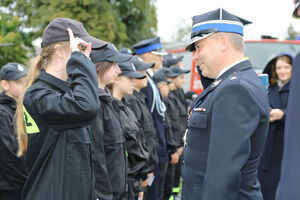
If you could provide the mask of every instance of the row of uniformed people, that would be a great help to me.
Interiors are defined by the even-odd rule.
[[[165,108],[155,83],[152,79],[148,78],[151,88],[155,93],[152,100],[140,90],[147,85],[146,71],[157,64],[156,60],[148,57],[147,52],[156,55],[152,49],[143,53],[142,59],[146,57],[155,63],[142,62],[139,58],[119,53],[111,43],[99,40],[90,36],[79,22],[64,18],[57,18],[51,22],[44,31],[42,39],[42,53],[35,59],[30,68],[25,84],[25,92],[20,95],[19,102],[16,114],[18,140],[19,144],[18,155],[23,157],[19,160],[24,163],[23,171],[28,171],[27,179],[20,177],[19,188],[10,185],[6,194],[17,196],[13,199],[130,199],[143,198],[143,188],[153,181],[159,183],[147,189],[147,199],[158,199],[163,193],[156,189],[163,188],[168,159],[165,133],[166,129],[173,129],[167,123],[178,124],[171,120],[164,120]],[[172,153],[177,152],[180,146],[178,137],[174,150],[169,150],[172,164]],[[167,139],[169,147],[173,138]],[[153,116],[159,116],[159,120]]]

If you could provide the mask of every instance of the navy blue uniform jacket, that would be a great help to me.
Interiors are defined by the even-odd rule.
[[[290,94],[288,102],[288,112],[286,117],[285,130],[285,135],[283,155],[281,174],[279,185],[277,191],[277,195],[276,199],[279,200],[296,199],[300,199],[300,162],[300,158],[299,154],[300,150],[300,130],[300,94],[299,90],[300,82],[300,53],[298,53],[294,59],[292,76],[290,86]]]
[[[260,189],[260,185],[257,179],[257,170],[268,130],[269,120],[269,105],[267,96],[265,93],[263,85],[254,71],[250,62],[247,60],[239,63],[228,70],[218,78],[207,88],[200,94],[192,106],[193,111],[189,117],[187,139],[187,143],[184,152],[183,181],[183,185],[182,200],[262,200],[262,195]]]
[[[24,110],[25,122],[27,126],[28,140],[28,150],[26,155],[26,159],[29,169],[29,174],[24,186],[21,200],[28,200],[61,200],[65,199],[80,200],[89,200],[93,199],[94,182],[94,174],[91,145],[92,130],[91,123],[95,118],[99,108],[98,89],[98,81],[95,66],[85,55],[78,51],[72,53],[71,57],[67,64],[67,71],[69,78],[69,82],[61,80],[41,70],[38,80],[30,87],[26,91],[23,102],[24,106],[28,112]],[[32,128],[32,132],[28,132],[29,128]]]

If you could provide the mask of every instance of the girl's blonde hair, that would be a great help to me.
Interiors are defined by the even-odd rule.
[[[24,87],[24,91],[20,96],[18,100],[18,103],[16,113],[16,125],[17,135],[19,147],[18,152],[18,156],[24,155],[27,151],[27,141],[28,143],[27,133],[25,127],[24,119],[23,104],[24,96],[27,89],[36,82],[42,69],[46,69],[47,66],[51,61],[53,53],[59,48],[63,48],[64,49],[69,48],[69,42],[67,41],[63,41],[65,42],[60,42],[51,44],[47,46],[42,49],[42,53],[35,58],[32,62],[28,71],[28,75],[27,75]]]

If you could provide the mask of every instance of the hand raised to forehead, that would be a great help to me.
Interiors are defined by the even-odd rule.
[[[72,52],[75,51],[80,51],[79,49],[79,45],[86,47],[85,49],[81,51],[84,54],[89,58],[89,57],[91,50],[91,43],[88,43],[81,39],[82,38],[76,37],[75,37],[71,29],[69,27],[67,30],[69,34],[70,45]]]

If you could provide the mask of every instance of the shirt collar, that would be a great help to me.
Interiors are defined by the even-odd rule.
[[[219,73],[216,79],[220,77],[221,75],[234,66],[246,60],[248,60],[247,56],[246,58],[243,59],[239,61],[235,62],[228,66],[222,69]]]

